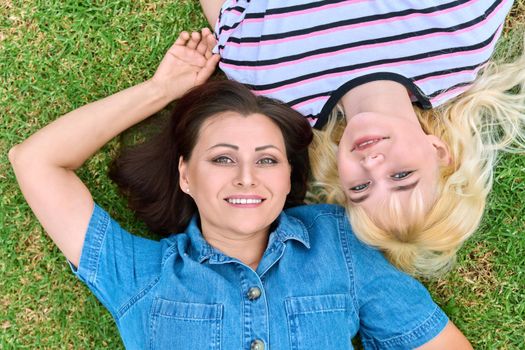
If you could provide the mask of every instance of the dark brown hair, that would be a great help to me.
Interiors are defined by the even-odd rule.
[[[280,102],[261,96],[255,96],[242,84],[231,81],[223,80],[208,82],[192,89],[177,101],[168,125],[161,133],[145,143],[123,150],[111,165],[110,176],[127,198],[131,209],[135,211],[138,218],[144,221],[153,232],[163,235],[183,232],[197,208],[192,198],[180,189],[178,165],[180,156],[189,161],[198,138],[201,126],[209,118],[221,113],[230,111],[245,116],[256,113],[265,115],[277,125],[283,134],[288,160],[291,166],[291,190],[286,199],[285,208],[302,204],[306,191],[306,184],[309,174],[308,147],[312,139],[312,132],[307,120],[294,110]]]

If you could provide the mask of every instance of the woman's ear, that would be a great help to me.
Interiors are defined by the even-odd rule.
[[[180,156],[179,159],[178,169],[179,173],[179,185],[182,191],[186,193],[189,193],[189,182],[188,175],[187,162],[185,161],[184,160],[182,156]]]
[[[427,135],[427,137],[429,137],[431,143],[435,149],[438,158],[441,166],[447,166],[451,164],[452,158],[449,151],[448,146],[445,142],[444,142],[438,137],[434,135]]]

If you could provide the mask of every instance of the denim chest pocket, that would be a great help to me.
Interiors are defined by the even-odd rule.
[[[351,343],[351,319],[354,312],[353,308],[349,306],[349,297],[343,294],[334,294],[330,295],[309,296],[301,297],[291,297],[285,300],[285,304],[287,316],[291,348],[292,350],[313,349],[343,349],[347,350],[352,348]]]
[[[221,350],[221,345],[222,322],[223,312],[223,305],[219,304],[208,304],[190,303],[174,301],[156,298],[152,306],[152,310],[150,322],[150,349],[190,349]]]

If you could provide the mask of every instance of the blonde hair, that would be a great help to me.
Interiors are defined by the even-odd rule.
[[[323,201],[345,205],[355,234],[364,242],[382,250],[390,261],[399,268],[413,275],[423,277],[436,277],[449,270],[462,243],[475,232],[483,215],[487,196],[492,186],[493,170],[499,151],[522,152],[525,148],[525,55],[512,63],[488,63],[468,91],[443,105],[432,110],[415,109],[424,132],[440,137],[448,146],[453,160],[449,166],[441,168],[436,200],[429,210],[424,207],[421,193],[413,191],[409,207],[403,207],[397,197],[393,196],[378,206],[377,210],[382,217],[374,222],[361,207],[348,204],[338,178],[336,152],[344,127],[341,107],[334,110],[324,131],[315,131],[314,138],[310,151],[313,179],[309,193],[309,200]]]

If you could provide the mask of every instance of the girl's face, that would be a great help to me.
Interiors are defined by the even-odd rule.
[[[422,193],[424,202],[425,210],[429,209],[434,202],[438,183],[440,166],[449,164],[450,158],[445,144],[437,137],[425,134],[419,123],[402,118],[390,116],[386,117],[376,113],[360,113],[350,119],[345,130],[339,145],[338,156],[338,167],[341,184],[351,205],[360,205],[373,220],[381,215],[375,209],[392,195],[398,195],[406,208],[412,192],[417,189]]]
[[[222,237],[232,237],[247,236],[267,232],[270,225],[277,217],[283,209],[287,195],[291,188],[290,176],[291,168],[288,162],[283,136],[278,126],[267,117],[260,114],[254,114],[246,117],[234,112],[226,112],[210,118],[203,123],[195,147],[189,160],[180,160],[180,187],[193,198],[199,211],[202,231],[205,236],[218,234]]]

